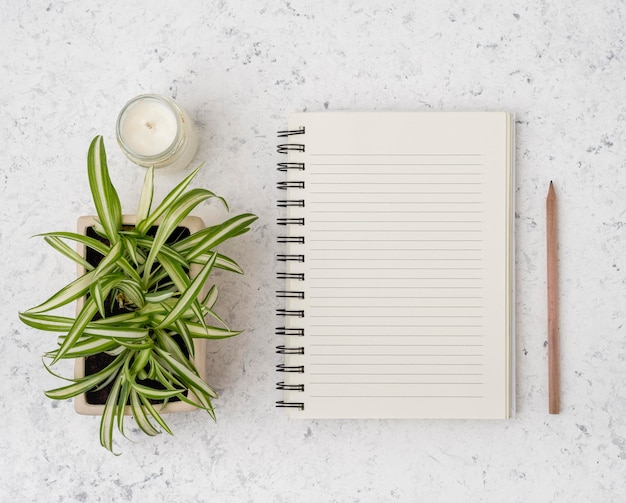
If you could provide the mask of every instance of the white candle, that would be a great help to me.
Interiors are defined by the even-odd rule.
[[[180,168],[185,167],[192,161],[197,149],[197,138],[188,115],[172,100],[163,96],[150,94],[138,96],[127,103],[119,114],[117,124],[117,139],[125,155],[132,161],[141,166],[170,167]]]

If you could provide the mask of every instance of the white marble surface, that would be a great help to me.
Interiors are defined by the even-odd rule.
[[[2,331],[0,341],[0,500],[22,502],[174,501],[263,502],[461,502],[617,502],[626,501],[626,174],[623,145],[626,139],[626,6],[620,0],[578,1],[294,1],[28,1],[0,0],[0,259]],[[508,109],[516,114],[517,193],[517,417],[508,421],[292,421],[273,407],[276,362],[274,252],[276,134],[292,110]],[[132,431],[134,442],[118,442],[122,455],[115,458],[98,445],[98,419],[74,415],[71,402],[51,403],[42,393],[58,383],[42,369],[40,356],[54,344],[50,336],[19,325],[17,311],[33,305],[73,277],[74,267],[31,235],[47,230],[72,230],[78,215],[92,213],[85,168],[86,147],[95,134],[105,134],[112,174],[127,213],[133,211],[143,172],[127,163],[114,142],[114,120],[125,100],[145,91],[174,96],[197,121],[201,139],[197,160],[207,163],[197,182],[227,198],[234,212],[253,211],[261,217],[254,230],[228,248],[248,273],[242,277],[223,277],[222,311],[234,327],[248,328],[243,336],[210,347],[211,382],[219,389],[216,425],[201,411],[171,418],[176,437],[145,438]],[[561,251],[562,414],[547,415],[546,379],[544,203],[549,180],[554,179],[560,199]],[[197,213],[210,222],[226,216],[216,205],[206,205]],[[161,173],[157,182],[162,195],[179,177]]]

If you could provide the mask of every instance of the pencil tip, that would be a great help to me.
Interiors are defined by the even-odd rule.
[[[553,200],[556,197],[555,192],[555,191],[552,180],[550,183],[547,193],[547,197],[549,200]]]

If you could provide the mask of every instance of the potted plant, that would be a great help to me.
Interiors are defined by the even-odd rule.
[[[114,425],[124,435],[124,416],[132,415],[142,431],[149,435],[159,434],[158,426],[172,434],[161,413],[197,408],[204,409],[215,419],[212,401],[218,396],[205,380],[205,340],[230,337],[241,333],[230,329],[214,309],[218,294],[217,287],[204,288],[210,273],[216,268],[243,273],[235,261],[215,251],[218,244],[246,232],[257,217],[251,214],[238,215],[218,225],[205,228],[200,218],[187,216],[197,205],[210,198],[218,198],[227,208],[226,201],[204,188],[186,189],[201,168],[196,169],[174,188],[159,205],[153,205],[153,168],[147,170],[136,216],[123,216],[117,193],[110,179],[102,137],[97,135],[91,143],[88,154],[88,176],[97,216],[79,219],[79,233],[55,232],[43,234],[45,241],[78,265],[79,277],[41,304],[19,314],[21,320],[30,327],[58,333],[58,347],[45,354],[52,362],[44,367],[57,377],[50,367],[63,359],[76,359],[74,378],[66,378],[71,384],[45,392],[50,399],[64,400],[74,396],[77,413],[101,414],[100,443],[112,452]],[[77,309],[75,318],[56,315],[50,312],[77,300]],[[77,252],[66,243],[71,240],[78,244]]]

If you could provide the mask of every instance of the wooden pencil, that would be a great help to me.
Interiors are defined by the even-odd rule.
[[[546,201],[546,237],[547,259],[547,298],[548,332],[548,361],[549,407],[549,414],[558,414],[560,407],[559,351],[559,318],[558,295],[558,250],[557,227],[557,204],[555,191],[551,180]]]

